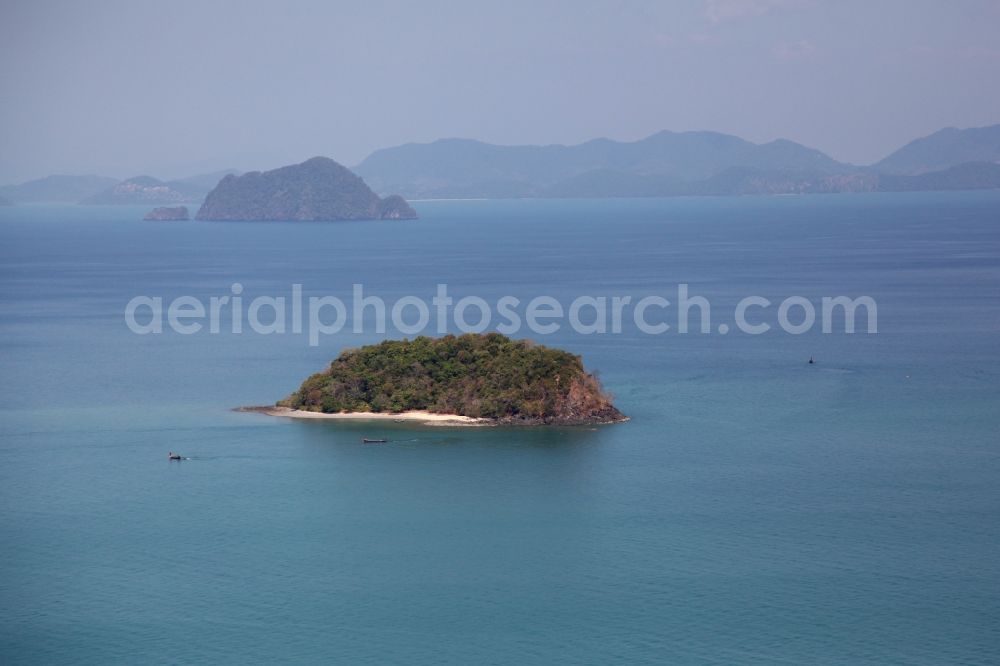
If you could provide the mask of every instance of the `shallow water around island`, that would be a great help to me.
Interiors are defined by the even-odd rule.
[[[420,221],[323,224],[139,222],[146,209],[39,205],[0,209],[0,660],[4,663],[707,663],[997,663],[1000,650],[1000,193],[973,193],[660,200],[415,202]],[[343,331],[310,348],[305,335],[135,335],[124,326],[124,304],[134,296],[226,295],[237,281],[247,297],[287,295],[295,282],[309,294],[349,297],[354,282],[390,301],[409,294],[429,299],[441,282],[458,298],[551,295],[566,303],[581,295],[675,296],[678,282],[712,301],[713,321],[732,322],[732,308],[741,297],[869,295],[878,301],[878,334],[645,334],[627,320],[620,335],[523,335],[582,354],[632,420],[612,427],[557,429],[437,428],[391,423],[296,421],[228,410],[281,398],[340,351],[384,336]],[[388,438],[386,445],[363,445],[362,437]],[[191,458],[169,463],[169,449]]]

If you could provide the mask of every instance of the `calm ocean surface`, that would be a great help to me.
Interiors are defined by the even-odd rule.
[[[1,663],[362,663],[993,664],[1000,662],[1000,192],[972,193],[651,200],[417,202],[420,222],[280,223],[139,222],[146,208],[29,206],[0,209],[0,654]],[[310,348],[304,335],[134,335],[124,326],[123,307],[132,296],[227,295],[233,282],[243,283],[246,302],[258,295],[287,296],[296,282],[310,295],[350,296],[353,282],[390,301],[409,294],[429,299],[443,282],[454,296],[552,295],[566,303],[581,295],[675,295],[678,282],[711,300],[713,322],[732,324],[732,307],[743,296],[871,296],[878,301],[878,335],[809,333],[644,335],[628,320],[621,335],[524,335],[583,354],[632,422],[594,429],[457,429],[294,421],[229,411],[233,406],[274,402],[346,348],[383,337],[344,331]],[[363,446],[361,436],[389,436],[389,446]],[[169,464],[168,449],[194,458]]]

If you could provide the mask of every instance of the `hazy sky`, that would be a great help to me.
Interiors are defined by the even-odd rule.
[[[759,142],[785,137],[819,149],[844,162],[870,163],[910,140],[946,126],[968,127],[1000,123],[1000,3],[996,0],[714,0],[570,2],[305,2],[115,1],[73,2],[0,0],[0,184],[56,173],[98,173],[121,177],[144,173],[167,178],[224,168],[269,168],[323,154],[352,166],[376,148],[448,137],[469,137],[497,143],[575,143],[601,136],[631,141],[661,130],[715,129]]]

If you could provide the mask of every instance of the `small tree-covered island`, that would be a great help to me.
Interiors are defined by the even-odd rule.
[[[629,420],[615,407],[595,376],[585,370],[580,356],[523,340],[513,340],[496,332],[385,342],[343,352],[327,369],[306,379],[299,389],[272,408],[250,408],[275,415],[313,417],[382,418],[406,415],[411,419],[445,424],[512,425],[584,425],[614,423]]]
[[[178,207],[157,207],[145,215],[143,220],[150,221],[186,221],[190,219],[190,214],[188,208],[183,205]]]

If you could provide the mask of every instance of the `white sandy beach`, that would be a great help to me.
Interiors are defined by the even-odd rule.
[[[371,420],[412,421],[435,425],[486,425],[492,422],[488,419],[484,419],[452,414],[440,414],[417,410],[398,413],[368,412],[327,413],[298,410],[275,406],[276,407],[256,408],[252,410],[271,415],[291,418],[314,419]]]

